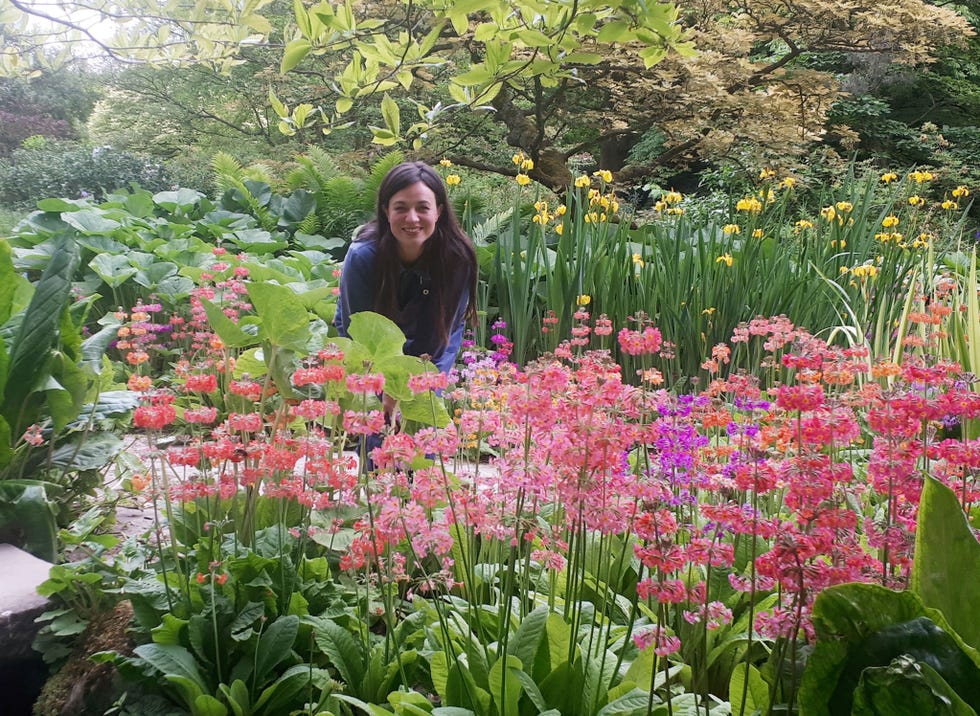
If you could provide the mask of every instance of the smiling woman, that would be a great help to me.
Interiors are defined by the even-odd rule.
[[[427,355],[442,373],[448,373],[456,360],[466,322],[475,318],[477,261],[472,244],[459,225],[441,178],[432,168],[421,162],[407,162],[394,167],[379,186],[375,219],[359,231],[349,249],[343,265],[335,324],[340,334],[346,336],[352,314],[363,311],[375,311],[393,320],[406,335],[405,354],[419,356]]]

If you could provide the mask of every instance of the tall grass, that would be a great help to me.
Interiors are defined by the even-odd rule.
[[[700,363],[713,347],[729,339],[736,327],[758,316],[782,316],[835,344],[866,347],[876,355],[895,355],[899,349],[910,288],[922,280],[939,245],[950,246],[962,237],[964,212],[954,204],[929,206],[915,194],[929,179],[925,173],[912,172],[904,179],[850,175],[822,196],[819,208],[800,205],[791,180],[763,180],[754,194],[731,198],[726,211],[689,211],[695,202],[671,191],[657,203],[658,215],[640,226],[632,213],[620,210],[604,179],[581,177],[560,208],[537,199],[532,210],[522,189],[503,231],[484,238],[486,313],[504,320],[514,344],[513,360],[523,362],[555,348],[548,336],[567,335],[574,325],[576,309],[607,316],[618,327],[631,320],[653,320],[672,345],[659,365],[668,384],[708,378]],[[635,368],[628,356],[616,355],[630,376]],[[760,366],[756,355],[731,363]]]

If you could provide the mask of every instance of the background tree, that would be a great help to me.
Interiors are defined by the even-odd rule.
[[[91,74],[76,66],[49,70],[32,77],[0,77],[0,157],[7,156],[29,137],[40,136],[55,139],[73,139],[78,137],[80,129],[91,113],[97,99],[99,91]]]
[[[101,0],[88,15],[79,14],[80,5],[69,2],[60,23],[74,38],[86,36],[119,61],[179,65],[196,61],[229,75],[247,60],[241,49],[256,45],[283,46],[280,70],[297,85],[274,85],[271,103],[286,134],[308,129],[359,131],[369,122],[374,142],[386,146],[403,142],[419,151],[446,152],[459,164],[514,175],[510,154],[518,148],[536,161],[531,177],[555,189],[568,185],[572,161],[591,162],[616,171],[622,180],[639,183],[659,174],[721,162],[753,169],[776,162],[789,169],[817,143],[828,142],[832,150],[851,152],[863,135],[846,124],[859,116],[837,103],[849,88],[848,80],[868,67],[902,68],[917,77],[936,56],[953,58],[971,32],[969,22],[952,9],[917,0],[787,0],[705,0],[683,4],[590,0],[462,0],[366,0],[356,3],[293,3],[292,24],[280,34],[281,4],[252,0],[236,6],[213,0],[155,5],[149,0]],[[120,31],[108,41],[88,21],[93,12],[116,19]],[[0,9],[45,16],[51,6],[0,0]],[[23,51],[31,36],[5,32]],[[484,136],[501,138],[489,146]]]
[[[840,79],[820,61],[844,53],[915,69],[932,59],[926,48],[954,46],[970,34],[969,23],[953,11],[916,0],[863,1],[845,6],[835,1],[711,0],[682,6],[584,3],[463,3],[361,4],[357,16],[346,6],[297,7],[297,33],[286,45],[282,68],[287,71],[321,62],[339,35],[371,29],[351,42],[349,63],[334,76],[335,106],[324,109],[311,103],[278,107],[289,131],[324,119],[335,125],[354,104],[379,93],[403,93],[418,104],[419,120],[403,123],[396,103],[388,101],[384,126],[375,128],[375,141],[388,144],[402,138],[417,145],[434,134],[440,123],[466,109],[487,114],[504,126],[506,142],[536,160],[532,178],[557,189],[569,183],[568,159],[586,151],[627,180],[641,180],[665,165],[673,169],[698,162],[727,160],[756,168],[761,164],[789,163],[827,136],[829,110],[842,91]],[[474,161],[468,151],[453,157],[460,164],[513,173],[504,151],[493,162]],[[835,135],[855,139],[846,127],[838,127]],[[424,101],[435,92],[440,101]]]

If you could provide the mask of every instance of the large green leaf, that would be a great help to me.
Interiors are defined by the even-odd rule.
[[[5,240],[0,240],[0,325],[6,322],[13,313],[14,296],[17,284],[16,280],[17,276],[12,259],[12,253],[9,243]]]
[[[195,283],[191,280],[182,276],[170,276],[160,281],[155,290],[158,295],[174,304],[190,295],[195,287]]]
[[[201,303],[204,309],[211,327],[227,347],[243,347],[254,345],[260,341],[259,337],[243,331],[236,323],[226,316],[221,308],[207,299],[201,298]]]
[[[294,709],[302,705],[301,696],[309,686],[311,677],[311,669],[309,664],[299,664],[289,668],[274,682],[262,691],[256,703],[254,713],[258,716],[277,716],[281,714],[294,713]]]
[[[153,201],[162,208],[168,211],[176,213],[189,213],[199,202],[205,198],[203,194],[195,190],[185,188],[181,188],[176,191],[165,191],[157,193],[153,197]]]
[[[63,220],[83,234],[90,235],[108,234],[120,227],[120,223],[114,220],[106,218],[100,210],[90,209],[84,209],[79,211],[64,213],[62,216]]]
[[[649,692],[639,688],[635,688],[607,704],[597,712],[596,716],[642,716],[647,713],[651,701]],[[654,697],[653,703],[659,703],[661,699]],[[751,714],[751,711],[746,711],[745,714]]]
[[[925,605],[940,610],[954,629],[965,642],[976,648],[980,648],[980,579],[964,578],[964,575],[980,575],[980,545],[955,494],[947,487],[932,477],[927,477],[923,489],[919,509],[911,587],[921,598]]]
[[[13,461],[14,452],[11,443],[11,431],[9,425],[4,417],[0,414],[0,469],[7,467]],[[2,344],[0,344],[0,351],[2,351]]]
[[[99,433],[80,433],[73,436],[69,441],[59,443],[52,453],[50,459],[51,465],[70,471],[79,471],[101,469],[110,463],[122,449],[124,445],[124,441],[113,433],[103,432]]]
[[[281,616],[265,629],[258,642],[256,649],[255,668],[254,676],[256,684],[264,684],[274,668],[289,656],[298,633],[299,618],[294,615]]]
[[[156,287],[161,281],[169,277],[176,275],[178,271],[178,266],[172,262],[162,261],[152,263],[137,271],[134,277],[134,281],[141,286],[152,289]]]
[[[518,714],[518,704],[522,691],[522,684],[517,674],[522,672],[523,666],[520,660],[516,657],[508,654],[496,660],[489,670],[489,689],[499,714]]]
[[[15,338],[11,354],[6,388],[0,413],[4,415],[15,433],[22,427],[19,416],[23,405],[28,396],[41,382],[41,373],[45,369],[45,361],[39,360],[39,356],[46,355],[57,339],[60,319],[64,309],[70,299],[71,281],[78,258],[77,246],[70,238],[62,237],[56,241],[56,246],[49,263],[43,273]]]
[[[732,672],[729,688],[729,699],[732,705],[733,712],[738,713],[752,714],[757,712],[763,714],[768,713],[770,699],[769,694],[769,687],[763,679],[760,671],[754,665],[743,662],[736,665]]]
[[[398,326],[388,318],[376,313],[368,311],[354,314],[350,318],[348,333],[352,339],[367,349],[371,355],[373,361],[377,361],[383,358],[402,355],[405,341],[405,335]]]
[[[113,288],[117,288],[138,273],[139,269],[133,266],[126,255],[119,254],[112,254],[100,253],[88,265],[107,285]]]
[[[102,358],[110,343],[116,338],[119,328],[118,324],[107,325],[94,334],[85,339],[82,344],[82,363],[97,374],[101,372],[102,362]]]
[[[186,678],[204,693],[209,692],[209,687],[199,669],[196,661],[191,653],[185,648],[178,645],[149,643],[137,646],[133,651],[136,655],[166,676],[172,675]]]
[[[968,703],[980,703],[980,653],[965,643],[951,628],[941,612],[926,607],[917,595],[908,591],[898,592],[875,584],[840,584],[823,590],[814,602],[813,622],[818,642],[804,670],[800,688],[801,711],[812,716],[835,716],[839,713],[849,713],[854,691],[862,673],[868,667],[886,666],[897,656],[907,653],[940,669],[943,676]]]
[[[976,711],[963,701],[943,678],[927,664],[915,661],[911,656],[895,658],[889,666],[866,668],[855,691],[852,712],[853,716],[880,716],[929,714],[933,716],[976,716]]]
[[[206,694],[201,694],[193,701],[191,712],[193,716],[227,716],[228,711],[226,706],[213,696]]]
[[[273,345],[301,352],[305,351],[310,338],[310,314],[299,298],[290,288],[274,284],[258,283],[250,283],[248,287],[249,295],[262,322],[262,329],[265,336]]]
[[[51,562],[55,562],[57,550],[57,537],[56,508],[49,499],[44,486],[40,484],[13,484],[8,481],[0,482],[0,528],[5,532],[12,531],[18,539],[22,548],[41,559]]]
[[[355,690],[359,689],[364,679],[366,667],[362,647],[348,630],[328,618],[323,618],[318,622],[314,632],[317,645],[329,658],[343,680]]]

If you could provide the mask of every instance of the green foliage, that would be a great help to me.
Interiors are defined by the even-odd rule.
[[[801,688],[801,709],[810,714],[932,713],[973,714],[980,709],[980,654],[977,650],[976,615],[977,604],[972,583],[963,583],[960,576],[980,559],[980,547],[953,491],[927,476],[919,511],[911,591],[897,592],[869,584],[847,584],[825,589],[814,604],[814,625],[819,641],[804,673]]]
[[[52,143],[41,148],[16,150],[8,159],[0,160],[0,203],[10,206],[25,208],[33,206],[38,200],[49,197],[62,197],[69,198],[90,197],[100,201],[105,199],[111,191],[137,184],[153,191],[169,188],[174,183],[170,173],[160,160],[145,157],[107,147],[88,147],[83,145]]]

